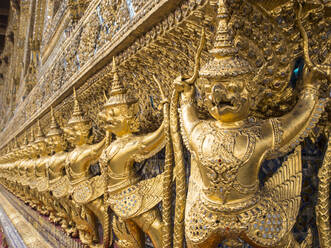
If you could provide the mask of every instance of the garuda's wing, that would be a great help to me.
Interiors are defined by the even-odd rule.
[[[287,242],[297,217],[299,211],[301,199],[302,174],[301,151],[301,147],[298,146],[271,178],[267,180],[263,189],[264,197],[252,210],[256,219],[248,221],[250,227],[248,228],[247,237],[258,245],[265,247],[274,247],[278,244]],[[261,231],[265,232],[262,235]]]
[[[265,189],[267,193],[276,204],[282,208],[286,212],[287,218],[287,222],[288,230],[291,230],[296,221],[300,205],[301,198],[302,176],[301,146],[298,146],[295,150],[282,165],[277,171],[265,184]]]
[[[330,193],[331,171],[331,135],[328,133],[328,145],[322,166],[319,171],[318,175],[319,179],[319,188],[318,199],[316,207],[316,218],[319,236],[320,247],[324,248],[331,247],[331,234],[330,215],[331,211],[330,204]]]

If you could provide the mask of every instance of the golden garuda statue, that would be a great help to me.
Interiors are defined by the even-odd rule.
[[[29,175],[29,169],[31,164],[36,157],[36,151],[34,148],[33,144],[35,140],[33,127],[32,129],[31,127],[31,134],[30,139],[27,144],[22,147],[23,150],[26,154],[26,158],[21,160],[20,165],[20,173],[21,179],[20,181],[23,188],[24,196],[23,200],[24,199],[25,203],[30,205],[32,207],[36,207],[33,197],[31,193],[29,185],[31,181]]]
[[[48,145],[46,141],[46,138],[42,130],[40,125],[40,121],[38,119],[38,123],[36,137],[34,144],[35,149],[39,157],[35,161],[35,181],[32,186],[36,188],[35,189],[36,195],[40,202],[41,213],[45,215],[50,215],[51,221],[55,222],[55,215],[54,210],[51,205],[51,196],[48,191],[48,182],[47,167],[47,163],[50,157],[49,152]]]
[[[199,58],[203,43],[203,39],[197,54],[194,75],[189,79],[178,77],[174,82],[176,90],[180,93],[180,131],[185,145],[191,154],[191,164],[186,205],[176,200],[176,210],[185,211],[185,236],[188,247],[216,247],[223,241],[233,247],[240,247],[242,240],[258,247],[295,247],[299,245],[293,237],[291,232],[300,207],[302,174],[300,141],[307,136],[318,121],[324,109],[326,99],[319,99],[318,94],[319,82],[318,78],[323,71],[306,63],[303,69],[302,86],[300,97],[293,109],[283,116],[261,119],[253,116],[252,111],[257,98],[253,98],[259,89],[256,83],[256,72],[253,67],[235,47],[233,33],[229,23],[230,13],[226,1],[220,0],[218,4],[218,25],[213,47],[209,52],[213,58],[199,70]],[[262,162],[266,159],[291,152],[279,170],[261,186],[258,177]],[[201,119],[195,103],[195,88],[192,83],[198,84],[205,99],[205,103],[210,119]],[[176,225],[180,225],[180,214],[175,217],[175,247],[182,247],[182,240],[176,240]],[[178,163],[179,159],[176,163],[178,170],[177,181],[183,179],[183,163]],[[174,147],[180,142],[176,136],[176,124],[171,125]],[[171,117],[176,121],[176,113],[172,112]],[[177,194],[178,199],[184,195]],[[178,111],[175,107],[171,111]]]
[[[46,211],[42,209],[42,204],[43,205],[38,196],[36,174],[36,166],[38,159],[39,153],[38,146],[39,148],[38,142],[42,143],[43,142],[41,130],[40,131],[36,136],[39,136],[39,138],[34,136],[34,132],[32,129],[31,134],[31,140],[29,145],[30,147],[30,160],[29,160],[25,163],[26,177],[27,184],[30,197],[30,206],[31,206],[41,212],[42,210],[45,214],[47,212]],[[45,147],[41,145],[42,149],[45,149]]]
[[[113,60],[113,80],[109,98],[108,98],[103,110],[99,115],[103,120],[106,131],[115,135],[116,139],[109,144],[104,150],[100,158],[100,162],[102,173],[106,179],[105,203],[109,206],[116,216],[113,220],[113,230],[118,238],[117,245],[121,247],[144,247],[143,231],[149,236],[155,247],[162,247],[162,223],[159,211],[156,206],[162,199],[163,174],[150,179],[141,180],[134,167],[134,162],[141,162],[157,153],[163,148],[165,143],[164,126],[165,118],[161,126],[154,132],[143,135],[135,135],[134,133],[138,131],[137,122],[137,99],[128,93],[122,82],[119,78],[116,67],[115,60]],[[167,107],[167,101],[163,98],[164,110],[166,113]]]
[[[61,180],[65,180],[65,164],[67,157],[68,153],[65,151],[67,147],[67,143],[64,138],[64,134],[62,130],[59,126],[55,118],[53,109],[51,106],[51,119],[50,128],[46,136],[51,155],[47,162],[47,188],[49,192],[52,192],[52,206],[56,211],[56,216],[55,220],[60,222],[62,228],[66,231],[68,235],[76,235],[77,230],[73,222],[71,213],[70,204],[66,194],[62,193],[67,191],[65,187],[59,187],[59,183],[61,186]]]
[[[75,148],[66,156],[65,167],[66,174],[62,181],[63,197],[70,195],[74,204],[71,207],[71,211],[76,211],[76,213],[71,212],[79,232],[79,236],[83,243],[92,246],[97,245],[100,241],[101,235],[98,231],[97,224],[99,220],[104,231],[108,224],[104,216],[104,206],[102,196],[104,192],[104,181],[102,176],[93,176],[89,167],[97,161],[105,145],[106,138],[96,144],[89,144],[93,138],[91,130],[92,126],[90,121],[82,112],[78,101],[75,89],[73,89],[74,107],[72,115],[64,132],[68,135],[68,140]],[[79,209],[78,214],[76,209]]]

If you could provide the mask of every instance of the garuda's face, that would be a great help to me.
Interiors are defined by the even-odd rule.
[[[238,121],[243,120],[247,118],[249,114],[249,96],[247,91],[244,86],[244,82],[237,80],[231,80],[225,81],[215,82],[211,83],[206,92],[207,101],[207,105],[209,113],[217,120],[222,122],[229,123]]]
[[[104,128],[108,131],[112,132],[121,131],[123,128],[125,124],[125,117],[128,110],[128,106],[123,104],[123,105],[114,106],[110,107],[106,107],[103,112],[102,118],[104,122]]]
[[[30,152],[30,149],[28,145],[25,145],[22,149],[22,155],[26,157],[28,157]]]
[[[35,149],[39,154],[43,154],[43,153],[47,152],[47,146],[45,141],[38,141],[40,142],[36,142],[34,145]]]
[[[67,140],[72,144],[77,145],[79,145],[87,143],[89,136],[91,127],[90,123],[86,123],[81,122],[83,123],[74,123],[69,126],[70,127],[64,128],[64,132],[65,132],[67,136]]]
[[[52,152],[55,151],[55,152],[64,150],[65,148],[65,143],[63,139],[60,135],[54,135],[50,137],[47,140],[47,142]]]
[[[35,147],[31,142],[29,145],[28,143],[27,150],[27,151],[30,157],[31,157],[35,156],[37,152]]]
[[[100,113],[99,114],[99,118],[103,121],[104,125],[104,128],[108,131],[115,134],[116,135],[122,135],[126,133],[128,133],[132,131],[130,127],[130,122],[137,112],[137,105],[135,104],[131,105],[125,104],[121,104],[121,105],[105,107],[105,109]]]
[[[46,141],[50,150],[53,151],[54,151],[54,147],[55,147],[53,140],[53,137],[47,137]]]
[[[20,149],[18,148],[19,149],[15,149],[13,152],[14,156],[17,157],[20,155]]]

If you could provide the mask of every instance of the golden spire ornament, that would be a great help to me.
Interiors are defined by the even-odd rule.
[[[19,146],[17,141],[17,137],[14,138],[13,150],[15,150],[19,149]]]
[[[28,145],[28,135],[26,131],[25,134],[23,141],[23,145],[25,146]]]
[[[29,143],[33,143],[35,140],[34,129],[32,126],[31,129]]]
[[[56,136],[56,135],[60,136],[62,134],[62,130],[59,127],[58,123],[57,123],[55,118],[54,113],[53,107],[51,107],[51,120],[50,129],[48,133],[47,132],[47,137]]]
[[[90,121],[86,118],[81,110],[81,108],[77,98],[77,96],[75,88],[73,88],[74,107],[74,109],[71,117],[69,121],[68,120],[68,125],[71,125],[79,123],[86,123]]]
[[[109,98],[105,104],[104,106],[106,107],[119,105],[124,104],[132,104],[137,102],[137,99],[130,94],[127,93],[127,90],[122,82],[119,78],[115,61],[115,59],[113,56],[113,66],[112,70],[113,76],[113,80]]]
[[[35,142],[45,141],[44,140],[45,137],[43,132],[41,128],[40,120],[38,120],[37,125],[37,130]]]
[[[217,16],[218,20],[218,25],[214,43],[213,48],[208,52],[215,57],[211,61],[201,68],[199,73],[200,77],[205,78],[212,80],[219,80],[224,79],[229,77],[233,77],[245,74],[250,72],[251,68],[248,62],[238,55],[238,49],[234,45],[233,37],[230,33],[229,24],[228,26],[229,13],[224,0],[219,0],[218,12]]]

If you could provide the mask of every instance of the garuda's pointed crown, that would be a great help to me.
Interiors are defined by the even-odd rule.
[[[137,99],[127,92],[127,90],[120,79],[119,78],[116,66],[115,59],[114,57],[113,60],[113,69],[112,67],[113,80],[109,98],[105,104],[104,106],[107,107],[125,104],[132,104],[137,102]]]
[[[28,135],[26,131],[25,134],[23,141],[23,144],[21,145],[26,146],[28,145]]]
[[[54,114],[53,107],[51,107],[51,120],[50,129],[46,136],[49,137],[55,136],[59,135],[58,136],[62,135],[62,133],[63,133],[58,124],[56,121]]]
[[[228,22],[229,16],[229,12],[225,3],[225,0],[219,0],[218,12],[217,16],[218,20],[218,25],[214,43],[213,48],[209,51],[213,56],[214,58],[200,69],[199,74],[200,77],[214,80],[218,80],[241,75],[251,72],[251,68],[248,62],[238,55],[238,51],[234,44],[233,38],[230,32]]]
[[[19,146],[17,141],[17,137],[15,137],[14,140],[13,149],[11,150],[15,151],[19,149]]]
[[[45,136],[41,128],[40,121],[41,120],[38,120],[37,125],[37,132],[35,138],[35,142],[38,143],[36,142],[40,142],[44,141],[45,137]]]
[[[77,96],[75,88],[73,88],[74,107],[74,109],[71,117],[68,122],[68,125],[71,125],[79,123],[88,123],[89,121],[84,115],[82,111],[81,112],[81,108],[77,98]]]
[[[35,128],[31,127],[31,131],[30,135],[29,144],[32,144],[35,140],[34,129]]]

